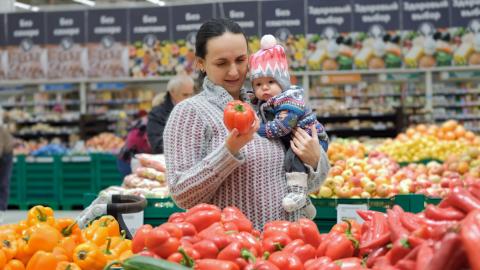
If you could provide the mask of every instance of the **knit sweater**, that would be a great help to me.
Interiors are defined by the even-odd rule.
[[[197,95],[178,104],[171,113],[164,132],[164,144],[167,172],[167,178],[170,194],[178,206],[187,209],[201,203],[207,203],[214,204],[220,207],[235,206],[241,209],[254,224],[255,228],[261,229],[267,221],[276,220],[297,220],[300,212],[287,213],[283,208],[281,204],[283,198],[287,193],[287,185],[285,175],[284,163],[285,150],[279,140],[269,140],[255,134],[253,140],[243,147],[237,156],[232,155],[225,146],[225,142],[228,132],[223,122],[223,110],[227,103],[233,100],[232,96],[223,88],[214,84],[206,78],[203,85],[203,91]],[[322,150],[316,173],[311,167],[307,165],[309,173],[309,191],[313,192],[319,187],[326,177],[329,169],[328,158]]]

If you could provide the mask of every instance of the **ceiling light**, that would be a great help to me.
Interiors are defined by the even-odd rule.
[[[39,11],[39,7],[30,5],[25,3],[15,1],[14,4],[15,7],[23,9],[30,10],[35,12]]]
[[[91,0],[72,0],[75,2],[89,6],[95,6],[95,2]]]
[[[161,6],[165,6],[165,1],[155,0],[145,0],[147,1],[154,4]]]

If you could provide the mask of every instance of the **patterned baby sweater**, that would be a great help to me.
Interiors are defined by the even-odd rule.
[[[261,229],[267,221],[276,220],[297,220],[300,212],[287,213],[280,204],[287,191],[284,164],[285,149],[279,140],[269,140],[256,134],[253,140],[243,147],[238,155],[234,156],[228,151],[225,145],[225,139],[228,133],[223,121],[223,110],[227,103],[233,100],[232,96],[223,88],[215,85],[206,78],[203,85],[203,91],[197,95],[176,105],[169,118],[164,133],[164,144],[167,172],[167,179],[170,193],[175,202],[181,207],[187,209],[199,203],[210,203],[222,207],[233,205],[241,209],[254,224],[255,228]],[[329,169],[328,158],[323,150],[316,171],[307,165],[309,173],[309,191],[312,192],[317,189],[325,179]]]

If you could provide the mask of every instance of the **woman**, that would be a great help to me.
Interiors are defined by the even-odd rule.
[[[210,203],[222,207],[233,205],[241,209],[259,230],[269,220],[295,220],[299,218],[299,212],[286,213],[281,204],[287,192],[284,163],[285,150],[280,141],[262,138],[256,134],[259,126],[258,118],[246,134],[240,135],[236,129],[228,132],[223,123],[223,109],[229,101],[240,99],[240,91],[246,78],[248,57],[247,39],[239,25],[228,19],[213,19],[203,24],[197,33],[196,42],[196,51],[197,63],[204,81],[201,93],[177,105],[171,114],[164,133],[164,144],[169,188],[173,199],[181,208],[190,208],[199,203]],[[292,141],[292,148],[308,168],[310,192],[316,190],[324,180],[329,169],[328,158],[320,146],[315,130],[312,138],[304,130],[297,130]]]

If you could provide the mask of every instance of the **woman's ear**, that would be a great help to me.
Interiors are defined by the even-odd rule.
[[[195,65],[198,71],[199,69],[201,72],[205,72],[205,60],[203,58],[197,57],[196,58]]]

